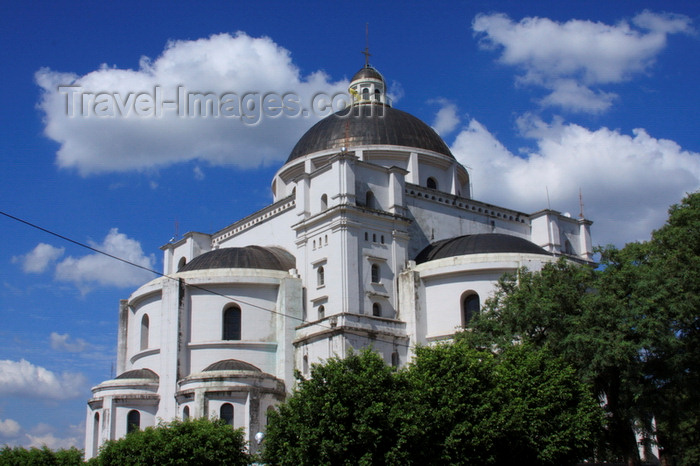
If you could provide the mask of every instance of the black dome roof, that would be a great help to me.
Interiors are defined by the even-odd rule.
[[[321,120],[309,129],[300,139],[291,152],[287,162],[314,152],[330,149],[339,149],[345,146],[370,145],[393,145],[413,147],[432,151],[453,157],[447,145],[433,129],[419,119],[405,112],[380,104],[365,104],[346,108]]]
[[[366,65],[362,68],[352,77],[351,82],[357,80],[370,78],[379,80],[384,81],[383,77],[380,72],[370,65]]]
[[[490,233],[492,234],[484,234],[466,235],[439,241],[431,244],[425,248],[416,256],[415,260],[417,264],[444,258],[471,254],[488,253],[523,253],[547,255],[552,255],[535,244],[523,238],[504,234]]]
[[[222,360],[214,363],[205,368],[203,372],[218,371],[241,370],[260,372],[262,372],[259,368],[249,363],[240,360],[234,359],[228,359],[226,360]]]
[[[284,249],[277,247],[263,247],[255,245],[238,248],[224,248],[211,251],[196,257],[182,267],[179,272],[208,269],[225,268],[246,268],[265,269],[287,271],[296,267],[296,262],[295,257]]]
[[[116,377],[116,379],[146,379],[159,380],[159,376],[153,371],[149,369],[137,369],[133,370],[127,371],[123,373]]]

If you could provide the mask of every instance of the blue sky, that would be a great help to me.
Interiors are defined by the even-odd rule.
[[[33,2],[2,6],[0,30],[4,103],[0,111],[2,170],[0,174],[0,210],[94,247],[158,270],[163,266],[159,248],[177,232],[213,232],[270,203],[270,180],[297,140],[319,116],[265,117],[253,125],[236,118],[180,117],[173,111],[158,116],[134,114],[107,116],[90,113],[67,116],[65,85],[80,86],[81,92],[126,97],[132,93],[176,92],[178,85],[194,91],[223,93],[294,93],[304,102],[321,93],[334,94],[364,64],[365,23],[369,22],[371,61],[385,76],[394,105],[434,125],[472,175],[474,198],[528,212],[550,208],[578,215],[580,191],[596,245],[643,240],[664,222],[667,207],[700,186],[700,85],[700,4],[693,1],[555,1],[525,2],[376,3],[242,2],[153,3]],[[150,276],[0,215],[0,387],[0,445],[82,446],[84,407],[92,386],[110,377],[115,354],[118,302]]]

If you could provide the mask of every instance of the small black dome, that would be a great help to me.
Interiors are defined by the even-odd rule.
[[[380,72],[370,65],[366,65],[362,68],[352,77],[351,82],[357,80],[370,78],[371,79],[376,79],[380,80],[384,83],[384,79]]]
[[[116,377],[116,379],[146,379],[159,380],[159,376],[153,371],[149,369],[137,369],[133,370],[127,371],[123,373]]]
[[[380,104],[374,103],[349,107],[327,117],[312,126],[300,139],[291,152],[287,162],[315,152],[330,149],[339,149],[346,146],[373,145],[392,145],[412,147],[436,152],[454,158],[447,145],[433,129],[419,119],[405,112]]]
[[[418,264],[444,258],[471,254],[488,253],[523,253],[547,255],[552,255],[535,244],[523,238],[504,234],[490,233],[492,234],[478,234],[461,236],[440,241],[433,243],[425,248],[416,256],[415,261]]]
[[[234,359],[228,359],[226,360],[222,360],[212,364],[205,368],[203,372],[218,371],[241,370],[258,372],[262,372],[259,368],[253,365],[246,362]]]
[[[198,270],[222,268],[245,268],[264,269],[286,271],[295,268],[296,264],[295,257],[284,249],[277,247],[263,247],[255,245],[238,248],[224,248],[211,251],[196,257],[182,267],[179,272]]]

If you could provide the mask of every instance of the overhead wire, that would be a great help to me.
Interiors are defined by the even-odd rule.
[[[302,322],[308,322],[303,318],[291,315],[277,310],[271,309],[234,297],[221,293],[202,286],[187,282],[184,278],[172,276],[155,270],[151,268],[117,256],[66,236],[21,218],[0,210],[1,215],[38,230],[78,246],[126,264],[152,273],[160,277],[180,282],[180,280],[189,287],[215,295],[222,297],[234,303],[238,303],[271,313],[277,315]],[[393,345],[410,348],[410,345],[399,342],[394,342]],[[318,323],[317,325],[322,328],[329,329],[336,328],[331,326]]]

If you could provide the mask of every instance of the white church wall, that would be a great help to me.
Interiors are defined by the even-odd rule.
[[[298,221],[293,209],[294,201],[290,200],[284,205],[278,207],[277,213],[274,208],[269,212],[263,209],[258,216],[254,215],[226,228],[238,226],[239,231],[217,241],[217,248],[236,247],[243,247],[251,245],[268,246],[279,246],[293,254],[295,249],[295,236],[292,225]]]
[[[422,292],[420,296],[422,311],[420,317],[425,318],[425,340],[431,341],[449,337],[462,327],[462,301],[466,292],[478,294],[480,305],[483,306],[486,300],[492,296],[498,281],[505,273],[512,273],[523,267],[533,271],[539,271],[545,263],[557,260],[552,256],[529,254],[507,253],[495,254],[478,254],[450,257],[437,260],[418,265],[413,269],[420,274]]]
[[[188,373],[198,372],[214,362],[225,359],[240,359],[251,363],[267,373],[276,374],[277,370],[276,364],[277,338],[275,322],[280,317],[274,314],[278,297],[278,283],[259,284],[247,282],[234,285],[205,285],[205,288],[215,291],[216,295],[200,290],[190,292],[190,331],[188,342],[190,365]],[[223,340],[223,313],[233,302],[241,308],[241,340]]]
[[[277,297],[278,284],[241,283],[239,284],[212,284],[200,285],[203,289],[190,289],[190,342],[220,341],[223,337],[223,311],[233,304],[241,308],[241,341],[275,341],[274,330],[271,326],[274,318],[275,304]]]
[[[452,196],[441,193],[430,193],[424,190],[419,197],[410,194],[411,190],[415,193],[420,192],[412,186],[406,188],[410,192],[406,199],[406,203],[411,216],[414,221],[411,225],[410,230],[411,240],[408,253],[411,258],[415,257],[423,248],[436,241],[464,235],[491,233],[502,233],[521,237],[530,240],[529,224],[521,221],[523,214],[513,211],[476,203],[463,199],[459,202]],[[457,202],[456,207],[452,202]]]
[[[154,292],[147,295],[142,298],[130,301],[130,310],[128,319],[127,342],[127,361],[131,360],[133,365],[133,359],[139,355],[145,356],[160,348],[161,322],[161,296],[160,292]],[[149,362],[153,365],[154,361],[145,361],[141,360],[135,367],[142,367]],[[147,332],[144,334],[146,329],[143,327],[144,321],[144,316],[147,316],[148,322]],[[130,368],[128,361],[125,370]]]
[[[167,275],[175,273],[183,266],[188,263],[195,257],[211,250],[211,235],[197,232],[189,232],[184,235],[182,239],[167,244],[161,248],[164,252],[164,268],[163,273]]]
[[[370,149],[362,151],[363,155],[362,160],[368,161],[374,164],[388,168],[393,166],[408,170],[410,153],[409,150],[403,151],[397,151],[394,147],[393,150],[389,149],[370,150]]]
[[[207,402],[208,408],[207,413],[207,417],[216,419],[220,418],[220,411],[222,406],[227,403],[231,404],[233,407],[233,427],[238,428],[242,427],[247,430],[249,426],[248,419],[248,408],[247,404],[248,398],[248,393],[242,393],[232,396],[228,393],[224,395],[218,395],[215,393],[210,393],[207,397]]]
[[[354,167],[356,174],[356,186],[357,204],[377,210],[381,210],[388,211],[390,207],[389,178],[389,174],[385,168],[369,164],[358,164]],[[367,205],[367,192],[372,191],[373,205]]]
[[[133,410],[139,411],[140,417],[140,430],[157,424],[156,416],[157,408],[153,403],[144,404],[136,400],[128,400],[122,405],[118,405],[114,406],[111,418],[113,422],[111,439],[119,439],[126,435],[127,431],[127,421],[128,413]]]
[[[462,299],[466,292],[478,294],[481,306],[493,292],[495,283],[506,270],[500,269],[433,277],[424,279],[426,307],[426,340],[431,341],[452,336],[455,332],[463,328],[462,315]]]
[[[590,237],[590,221],[581,218],[576,219],[566,214],[551,210],[543,210],[532,215],[532,241],[536,244],[551,252],[558,254],[571,254],[588,261],[592,260],[592,247]],[[571,250],[567,252],[567,240]]]

